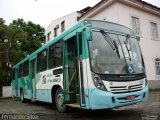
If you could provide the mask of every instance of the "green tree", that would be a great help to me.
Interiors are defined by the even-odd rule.
[[[22,19],[16,19],[18,20],[13,20],[13,21],[10,25],[10,27],[15,27],[15,26],[19,28],[24,32],[27,34],[27,41],[25,41],[19,40],[20,43],[21,41],[21,47],[22,51],[24,51],[27,55],[32,53],[34,51],[40,47],[42,46],[40,45],[44,42],[45,38],[45,34],[44,36],[45,29],[38,24],[34,24],[34,23],[30,21],[28,22],[26,22]]]
[[[6,55],[7,51],[6,47],[7,47],[6,43],[4,41],[9,38],[10,34],[10,30],[8,26],[6,25],[5,24],[5,19],[4,21],[1,17],[0,20],[0,87],[1,89],[2,85],[8,85],[10,84],[9,77],[10,73],[9,69],[10,69],[7,65],[8,59],[7,59],[8,57]]]
[[[8,83],[9,82],[7,82],[11,74],[11,71],[9,66],[7,66],[7,63],[9,63],[13,65],[15,64],[34,51],[39,48],[44,41],[45,39],[45,37],[44,33],[45,29],[38,24],[36,24],[30,21],[28,22],[26,22],[22,19],[13,20],[13,21],[8,27],[5,23],[5,19],[4,21],[3,18],[0,18],[0,85]],[[8,39],[8,42],[6,43],[5,44],[4,40]]]

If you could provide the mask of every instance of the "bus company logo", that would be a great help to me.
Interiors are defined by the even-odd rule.
[[[56,78],[52,79],[47,76],[48,75],[43,75],[42,78],[42,84],[52,83],[56,82],[60,82],[61,80],[61,78]]]
[[[110,82],[111,87],[113,84],[113,82]]]
[[[43,75],[42,80],[42,84],[46,84],[47,80],[46,79],[46,75]]]
[[[128,86],[128,91],[132,90],[131,89],[131,86]]]

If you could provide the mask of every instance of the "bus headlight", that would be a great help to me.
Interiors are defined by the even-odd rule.
[[[101,90],[106,91],[106,87],[104,85],[102,81],[98,75],[94,73],[92,73],[93,82],[96,88]]]

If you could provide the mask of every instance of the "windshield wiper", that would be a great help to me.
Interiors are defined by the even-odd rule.
[[[116,52],[119,58],[120,58],[120,57],[117,44],[116,44],[115,40],[114,40],[105,32],[103,31],[105,30],[100,30],[100,31],[104,38],[114,51],[115,49],[116,51]]]
[[[130,49],[128,47],[126,42],[124,40],[124,43],[126,47],[129,57],[130,62],[131,60]]]
[[[130,35],[128,33],[126,36],[126,44],[130,46],[131,46]],[[131,50],[131,47],[126,46],[128,47],[128,50]]]
[[[116,45],[107,33],[104,32],[104,30],[100,30],[101,33],[101,32],[103,36],[107,42],[111,46],[112,49],[115,50],[116,49]],[[109,38],[107,39],[107,38]],[[110,39],[108,40],[108,39]]]

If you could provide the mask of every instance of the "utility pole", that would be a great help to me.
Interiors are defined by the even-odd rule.
[[[9,57],[9,49],[7,45],[9,41],[7,40],[9,39],[6,39],[4,40],[5,46],[6,51],[5,49],[6,53],[6,61],[7,71],[8,75],[6,79],[7,79],[7,83],[9,83],[11,79],[11,69],[10,71],[11,65]]]

